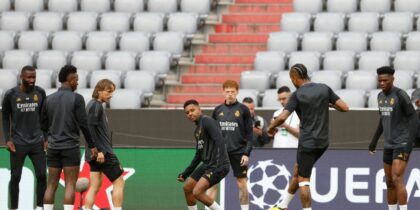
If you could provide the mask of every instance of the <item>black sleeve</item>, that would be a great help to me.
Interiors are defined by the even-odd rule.
[[[409,97],[404,91],[399,91],[398,94],[399,102],[400,108],[401,106],[402,111],[406,117],[410,117],[415,114],[415,110]]]
[[[103,112],[103,107],[97,104],[92,105],[88,111],[87,109],[87,114],[88,126],[90,133],[95,142],[100,141],[96,131],[98,130],[98,125],[99,120],[102,116]],[[96,145],[96,146],[99,151],[104,151],[104,150],[98,142]]]
[[[45,129],[41,128],[43,127],[43,122],[45,111],[44,113],[44,108],[46,105],[46,98],[47,98],[45,90],[41,88],[39,88],[39,92],[41,93],[41,97],[42,101],[41,102],[41,106],[39,110],[40,111],[39,116],[40,114],[40,120],[41,130],[43,131],[44,139],[46,139],[48,134],[48,133]]]
[[[335,105],[338,100],[340,99],[338,95],[336,95],[336,94],[331,88],[327,86],[328,87],[329,95],[329,102],[334,105]]]
[[[244,155],[248,156],[249,157],[252,150],[253,140],[253,125],[252,118],[250,112],[248,108],[244,106],[243,113],[242,117],[243,117],[244,126],[246,145],[246,147]]]
[[[299,101],[298,103],[298,101],[296,91],[290,96],[290,97],[288,102],[285,108],[283,109],[290,111],[288,112],[292,113],[297,109]]]
[[[10,131],[11,133],[11,123],[10,119],[12,110],[11,106],[11,102],[10,100],[11,96],[11,92],[9,90],[4,96],[2,103],[2,121],[4,137],[5,142],[11,140]]]
[[[88,126],[87,116],[85,108],[85,104],[84,100],[82,96],[78,94],[76,94],[75,103],[75,108],[74,113],[76,117],[76,119],[83,134],[85,138],[89,148],[94,148],[95,146],[95,141],[92,137],[90,132]]]
[[[372,139],[370,144],[369,145],[369,151],[374,151],[376,149],[377,143],[380,137],[383,132],[382,120],[382,116],[379,121],[379,123],[376,131]]]
[[[226,149],[226,145],[223,139],[220,128],[215,120],[208,118],[204,118],[202,121],[204,130],[206,131],[212,140],[216,142],[217,149],[216,150],[217,154],[216,154],[215,158],[217,162],[217,168],[221,167],[223,164],[224,159],[221,156],[224,152]]]
[[[218,107],[217,107],[213,110],[212,114],[212,118],[215,120],[217,120],[217,113]]]
[[[201,161],[201,159],[197,150],[196,151],[196,152],[194,157],[190,164],[182,173],[183,178],[185,179],[191,175],[191,174],[199,164]]]

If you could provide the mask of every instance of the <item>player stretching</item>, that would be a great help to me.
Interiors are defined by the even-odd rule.
[[[202,114],[199,104],[196,100],[189,100],[184,103],[184,110],[187,118],[196,124],[196,128],[194,134],[196,141],[196,153],[190,165],[186,168],[184,172],[179,175],[178,181],[183,182],[189,176],[184,186],[184,191],[189,210],[197,210],[196,200],[200,201],[211,210],[219,210],[223,209],[210,197],[206,194],[206,190],[218,183],[229,173],[229,161],[225,144],[219,127],[216,121],[209,117]],[[201,161],[203,163],[197,168]]]
[[[106,175],[113,185],[112,198],[114,210],[122,210],[124,184],[125,182],[122,175],[124,171],[121,166],[118,159],[113,151],[112,146],[111,135],[106,114],[105,113],[102,104],[108,102],[110,100],[115,89],[115,84],[111,81],[107,79],[103,79],[97,83],[92,95],[93,99],[87,104],[88,125],[93,138],[96,140],[96,145],[99,151],[97,159],[91,159],[91,151],[86,149],[85,158],[89,163],[90,167],[90,181],[91,183],[90,188],[86,196],[85,205],[85,210],[91,210],[93,206],[96,196],[102,184],[102,174]]]
[[[300,119],[300,131],[297,154],[297,163],[294,168],[293,177],[288,188],[288,193],[285,199],[277,206],[270,209],[274,210],[281,210],[286,209],[293,198],[295,193],[299,188],[303,210],[311,210],[310,176],[314,165],[327,149],[329,145],[328,135],[329,129],[329,106],[333,106],[336,110],[344,112],[348,111],[348,107],[327,85],[314,83],[310,82],[306,67],[301,64],[295,64],[290,71],[290,77],[294,85],[297,89],[292,95],[283,111],[271,124],[268,131],[272,136],[275,132],[276,128],[284,123],[291,113],[296,112]]]
[[[375,149],[380,136],[384,132],[385,141],[383,158],[387,189],[388,206],[389,210],[397,210],[397,202],[402,210],[407,210],[407,192],[403,180],[404,174],[413,144],[413,136],[410,130],[415,122],[415,111],[412,105],[409,97],[405,91],[392,85],[394,80],[393,75],[395,71],[392,67],[386,66],[377,69],[379,87],[383,90],[378,95],[378,103],[380,116],[379,125],[369,146],[369,150],[371,154],[376,153]]]

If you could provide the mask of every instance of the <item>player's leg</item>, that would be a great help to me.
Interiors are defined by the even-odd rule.
[[[80,166],[66,166],[62,168],[64,172],[65,182],[64,202],[64,210],[73,210],[75,195],[76,189],[75,191],[76,183],[78,178]]]
[[[207,190],[207,195],[213,199],[214,200],[216,200],[218,188],[218,185],[215,185],[211,187]]]
[[[227,166],[220,168],[208,171],[207,170],[199,180],[195,186],[193,192],[194,197],[205,205],[208,209],[213,210],[218,210],[222,209],[217,202],[208,195],[207,196],[206,192],[210,187],[215,185],[218,183],[228,174],[229,170],[229,166],[227,164]]]
[[[65,180],[64,205],[64,210],[73,210],[74,206],[75,195],[76,189],[76,183],[78,178],[80,166],[80,149],[78,148],[73,148],[75,149],[71,149],[65,150],[61,152],[62,156],[62,161]]]
[[[85,210],[92,210],[96,195],[98,192],[101,186],[102,182],[102,173],[98,171],[91,171],[90,174],[90,186],[89,190],[86,195],[85,200]]]
[[[406,189],[404,185],[404,179],[403,181],[405,171],[409,157],[409,153],[402,151],[398,151],[398,155],[393,159],[392,168],[392,180],[393,184],[394,184],[398,202],[400,207],[400,210],[407,210],[407,193]]]
[[[57,189],[60,178],[60,175],[62,170],[61,168],[49,167],[48,168],[48,176],[47,187],[44,196],[44,210],[53,210],[53,208],[55,197],[55,193]]]
[[[229,155],[229,157],[234,176],[236,177],[237,181],[237,185],[239,189],[239,201],[241,206],[241,210],[248,210],[249,208],[249,194],[247,184],[248,179],[247,178],[248,167],[246,165],[241,167],[241,163],[242,155]]]
[[[295,164],[293,172],[293,176],[292,179],[289,184],[288,189],[288,194],[287,194],[285,199],[283,199],[281,203],[276,207],[279,207],[281,209],[287,209],[288,206],[293,199],[295,195],[295,194],[299,188],[299,181],[298,170],[298,166],[299,165]]]
[[[395,186],[392,180],[392,168],[393,150],[391,149],[384,149],[383,158],[384,166],[384,170],[386,182],[387,190],[387,195],[388,209],[391,210],[397,210],[397,195],[395,190]]]
[[[190,177],[185,182],[183,189],[188,207],[189,210],[197,210],[196,200],[193,194],[193,192],[194,188],[197,183],[197,181]]]
[[[102,165],[102,170],[103,172],[113,184],[112,198],[114,207],[115,210],[119,210],[122,208],[124,192],[124,188],[125,182],[122,176],[124,172],[122,167],[116,155],[110,153],[106,153],[108,154],[105,154],[105,161]]]
[[[32,150],[29,154],[29,156],[34,166],[37,183],[36,184],[36,191],[37,207],[42,210],[43,202],[43,198],[45,193],[46,187],[46,158],[44,150],[44,143],[40,141],[40,144],[35,145]]]
[[[20,146],[15,144],[15,146],[16,152],[10,152],[10,158],[11,178],[9,184],[9,190],[11,201],[10,208],[13,209],[18,209],[19,193],[19,183],[21,179],[23,164],[25,160],[27,153],[24,147],[25,146]]]

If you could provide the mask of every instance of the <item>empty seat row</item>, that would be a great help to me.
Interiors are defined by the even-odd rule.
[[[125,51],[131,51],[139,53],[153,49],[157,51],[168,51],[175,55],[181,55],[184,49],[185,39],[182,33],[176,32],[164,32],[156,33],[152,39],[149,34],[141,32],[127,32],[120,35],[113,32],[91,32],[85,35],[83,33],[71,31],[66,31],[56,32],[53,34],[49,34],[45,32],[33,31],[29,31],[18,33],[17,36],[14,32],[0,31],[0,50],[2,51],[15,49],[15,47],[22,50],[40,51],[49,49],[67,51],[76,51],[84,49],[94,51],[103,51],[101,52],[118,50]]]
[[[168,31],[181,32],[185,34],[192,34],[196,33],[199,23],[198,15],[195,13],[172,13],[167,16],[163,13],[138,13],[132,16],[130,13],[125,13],[117,12],[100,14],[93,12],[76,12],[65,15],[63,13],[49,12],[43,12],[35,13],[32,18],[31,14],[26,12],[2,12],[0,22],[0,29],[7,31],[25,31],[30,30],[30,26],[32,25],[33,30],[51,32],[64,30],[86,32],[99,30],[103,31],[124,32],[133,30],[138,31],[152,33],[165,31],[166,26]]]
[[[115,11],[122,12],[128,12],[132,13],[141,12],[146,10],[152,12],[158,12],[171,13],[179,11],[187,12],[191,12],[203,14],[209,14],[211,7],[211,0],[181,0],[178,6],[178,0],[111,0],[48,0],[46,5],[43,0],[0,0],[0,11],[10,11],[13,7],[15,11],[36,12],[43,11],[68,12],[72,12],[80,10],[82,11],[103,12]]]
[[[318,83],[323,83],[328,85],[334,90],[343,89],[341,88],[352,89],[370,90],[378,88],[376,71],[350,71],[344,74],[341,71],[327,70],[325,71],[312,72],[310,75],[312,81]],[[262,92],[274,85],[270,82],[270,73],[257,71],[244,71],[241,75],[241,88],[248,89],[253,89]],[[397,71],[394,75],[395,79],[394,84],[395,85],[403,89],[411,89],[417,86],[420,87],[420,81],[415,79],[418,77],[413,72],[401,71]],[[276,87],[280,87],[285,85],[294,89],[293,85],[292,85],[288,71],[278,72],[275,82],[274,82]]]
[[[335,91],[337,95],[347,103],[350,108],[378,108],[377,96],[381,89],[376,89],[368,91],[364,91],[359,89],[341,89]],[[269,89],[264,91],[261,101],[262,107],[269,108],[277,108],[282,106],[277,99],[277,89]],[[239,91],[240,95],[242,91],[242,97],[254,97],[258,99],[259,95],[255,95],[256,90],[248,89],[240,89]],[[410,97],[414,89],[405,90]]]
[[[417,0],[294,0],[293,2],[294,10],[301,12],[318,13],[324,10],[324,6],[326,11],[333,12],[344,12],[348,13],[358,11],[358,10],[368,12],[389,12],[392,8],[395,11],[401,11],[420,12],[420,2]]]
[[[124,74],[120,71],[110,70],[100,71],[93,71],[90,73],[87,71],[82,70],[78,70],[79,80],[78,84],[78,88],[88,88],[86,87],[94,88],[98,81],[103,79],[107,79],[111,80],[115,84],[117,89],[123,88],[126,89],[141,90],[143,93],[151,95],[154,91],[156,86],[156,73],[149,71],[129,71]],[[58,87],[61,85],[58,81],[58,75],[51,70],[38,69],[37,72],[36,85],[37,85],[45,89],[50,89],[54,87]],[[18,83],[18,75],[12,70],[8,70],[0,69],[0,89],[9,89],[15,87]]]
[[[254,62],[254,70],[275,73],[287,69],[295,64],[300,63],[304,64],[310,72],[322,69],[326,70],[351,71],[355,69],[366,70],[375,70],[380,67],[392,65],[396,70],[409,71],[420,71],[420,51],[399,51],[392,55],[388,52],[382,51],[365,51],[358,54],[352,51],[333,51],[327,52],[322,55],[317,52],[293,52],[288,55],[283,52],[269,51],[264,51],[260,52],[257,52]]]
[[[61,51],[42,51],[34,56],[34,53],[30,51],[6,51],[2,60],[2,65],[3,69],[20,69],[26,65],[34,65],[41,69],[49,69],[57,71],[63,66],[70,63],[80,69],[90,71],[102,69],[125,71],[140,69],[156,72],[158,76],[167,74],[170,70],[172,61],[171,54],[165,51],[149,51],[141,53],[139,60],[135,53],[119,51],[109,52],[104,55],[103,53],[92,51],[76,51],[69,55],[65,52]]]
[[[385,51],[394,52],[402,50],[420,50],[420,32],[411,32],[405,35],[402,35],[397,32],[377,32],[370,34],[359,32],[342,32],[335,35],[335,34],[328,32],[308,32],[300,35],[296,32],[271,32],[267,42],[269,51],[276,51],[291,52],[300,50],[307,51],[313,51],[324,52],[334,50],[348,50],[358,52],[369,50],[376,51]]]
[[[337,33],[343,31],[366,32],[385,31],[389,31],[406,33],[420,27],[420,19],[416,17],[413,13],[407,12],[397,12],[385,13],[382,17],[379,13],[371,12],[352,13],[347,16],[343,13],[319,13],[314,16],[313,25],[312,22],[312,16],[308,13],[302,13],[295,12],[291,13],[283,13],[280,24],[282,31],[293,31],[302,33],[310,31],[313,27],[313,31],[324,31]],[[415,20],[417,24],[414,24]]]

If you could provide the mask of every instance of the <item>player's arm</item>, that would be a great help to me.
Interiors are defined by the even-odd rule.
[[[369,145],[369,152],[372,154],[376,152],[376,149],[377,143],[379,139],[383,132],[382,120],[382,116],[379,121],[378,126],[372,139]]]
[[[415,140],[417,132],[417,119],[415,110],[410,99],[408,95],[405,91],[401,91],[397,93],[399,98],[399,105],[401,108],[403,113],[409,120],[409,130],[410,134],[409,141],[407,145],[408,149],[411,150]]]
[[[200,164],[201,160],[200,156],[198,152],[198,150],[197,149],[193,159],[189,165],[183,172],[178,175],[178,181],[184,182],[192,173],[199,164]]]
[[[9,151],[15,152],[16,151],[13,143],[11,139],[11,121],[10,119],[12,110],[11,105],[11,96],[10,92],[7,92],[4,97],[3,99],[2,106],[2,121],[4,137],[5,141]]]
[[[290,97],[288,102],[286,106],[280,114],[271,122],[269,127],[268,128],[268,134],[273,137],[276,131],[276,128],[284,123],[290,115],[292,113],[297,109],[299,103],[297,98],[296,91],[290,96]]]
[[[252,150],[253,142],[253,124],[251,114],[249,110],[249,109],[244,106],[245,108],[241,111],[243,111],[243,116],[242,114],[244,125],[245,137],[246,143],[246,147],[244,155],[248,157],[249,157]]]
[[[96,131],[98,130],[99,120],[102,116],[103,112],[103,107],[99,105],[99,106],[96,104],[92,106],[87,110],[87,114],[88,128],[92,137],[95,141],[95,142],[100,141],[99,136],[98,136]],[[103,149],[104,148],[101,148],[100,144],[96,144],[97,149],[102,152],[99,152],[98,154],[98,155],[97,162],[101,163],[105,161],[104,157],[105,153]],[[99,154],[99,153],[103,153],[101,154]]]
[[[84,100],[82,96],[78,94],[76,94],[75,103],[75,116],[79,126],[84,136],[89,148],[91,149],[92,154],[92,158],[96,158],[98,152],[96,147],[95,144],[95,140],[93,139],[88,127],[87,115],[86,113]]]
[[[329,100],[330,106],[338,111],[343,112],[348,112],[349,110],[349,108],[347,104],[334,93],[330,87],[328,87],[329,93]]]

